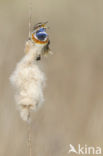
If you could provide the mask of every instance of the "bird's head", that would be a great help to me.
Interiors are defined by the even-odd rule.
[[[32,39],[35,43],[44,45],[48,44],[49,38],[47,32],[46,33],[47,25],[46,27],[47,22],[43,23],[39,23],[34,26],[32,34]]]
[[[40,56],[38,56],[37,60],[40,60],[42,54],[43,55],[47,55],[50,51],[49,46],[50,44],[50,40],[48,35],[46,31],[48,27],[46,26],[48,22],[41,22],[43,23],[39,23],[34,26],[32,34],[32,42],[38,46],[42,47],[42,50]]]

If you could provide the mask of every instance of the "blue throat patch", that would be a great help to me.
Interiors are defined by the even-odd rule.
[[[39,39],[37,40],[44,41],[47,37],[48,36],[45,29],[44,28],[40,28],[36,33],[36,37]]]

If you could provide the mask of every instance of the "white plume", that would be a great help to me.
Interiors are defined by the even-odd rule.
[[[41,106],[44,100],[43,93],[43,89],[45,82],[45,78],[44,74],[40,69],[37,63],[36,58],[41,52],[43,47],[43,45],[36,44],[34,45],[33,46],[32,41],[27,41],[26,43],[26,47],[25,52],[26,50],[26,54],[24,57],[17,65],[15,70],[12,75],[11,74],[10,80],[14,87],[15,87],[16,91],[15,99],[16,99],[17,106],[18,110],[19,108],[20,114],[23,120],[27,121],[29,119],[30,111],[34,110],[35,111]]]

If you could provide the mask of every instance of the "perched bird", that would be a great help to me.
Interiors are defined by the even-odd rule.
[[[50,51],[49,46],[50,42],[49,37],[46,31],[47,27],[46,28],[46,23],[39,23],[34,26],[33,31],[31,34],[31,36],[28,40],[25,45],[25,55],[22,59],[17,65],[15,70],[11,76],[10,75],[10,80],[14,87],[16,91],[15,99],[16,99],[17,106],[18,110],[19,108],[20,114],[23,120],[28,121],[30,118],[30,112],[34,110],[35,111],[41,106],[44,100],[43,91],[43,89],[45,85],[45,76],[43,72],[40,69],[37,62],[39,61],[37,60],[41,60],[41,57],[49,53]]]
[[[37,56],[37,60],[40,60],[43,55],[45,56],[46,55],[49,53],[51,53],[51,51],[49,47],[50,43],[50,40],[48,35],[46,31],[46,29],[49,27],[46,26],[47,22],[43,22],[45,23],[39,23],[34,26],[33,31],[31,36],[32,37],[28,39],[32,41],[32,44],[38,45],[37,44],[42,46],[42,50],[40,54],[40,55]],[[25,51],[28,52],[28,49]],[[27,44],[26,47],[28,47]]]

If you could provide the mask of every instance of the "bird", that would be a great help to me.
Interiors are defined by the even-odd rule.
[[[20,115],[21,117],[24,121],[28,121],[31,119],[30,116],[31,112],[33,111],[37,111],[42,105],[44,101],[43,88],[45,87],[45,83],[46,77],[44,73],[45,72],[42,72],[38,64],[38,61],[40,61],[42,57],[50,53],[50,47],[49,49],[50,41],[49,36],[46,30],[47,30],[47,22],[39,22],[41,23],[37,23],[34,27],[30,37],[28,39],[25,44],[25,54],[23,58],[18,62],[14,71],[11,75],[10,77],[10,81],[13,86],[14,86],[16,92],[15,94],[15,98],[18,110],[20,111]]]
[[[39,60],[40,60],[42,56],[45,56],[49,54],[49,53],[52,54],[52,53],[49,47],[50,43],[50,40],[48,35],[46,31],[47,28],[49,28],[45,25],[49,22],[40,22],[42,23],[38,23],[33,27],[33,31],[30,38],[28,39],[31,40],[33,44],[37,45],[41,45],[42,46],[43,44],[42,50],[40,54],[41,55],[38,55],[36,59]],[[28,52],[28,48],[27,50],[24,51],[27,52]],[[27,44],[28,44],[27,42],[26,47],[28,47]]]

